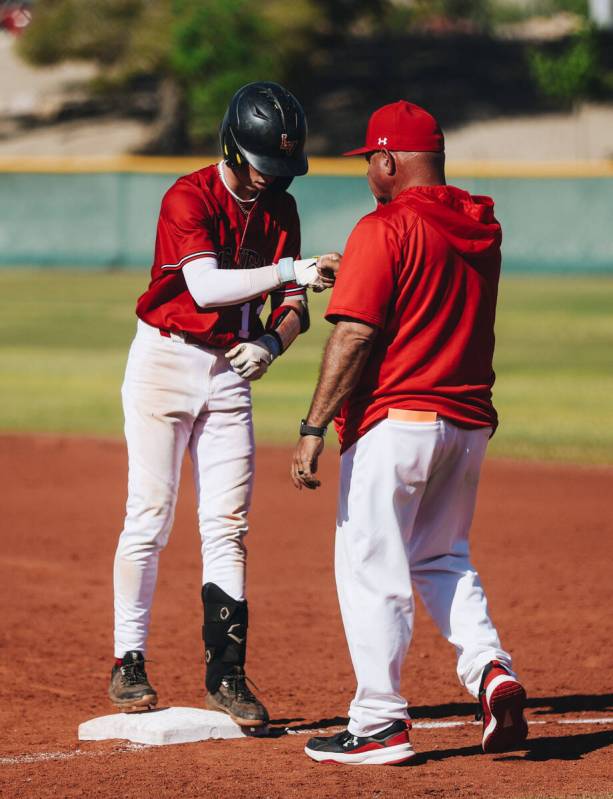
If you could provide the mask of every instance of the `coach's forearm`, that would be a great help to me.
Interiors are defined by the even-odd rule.
[[[358,322],[340,321],[336,326],[327,343],[321,367],[320,374],[307,419],[309,425],[320,427],[327,426],[356,386],[358,380],[371,351],[373,342],[377,332],[374,328]]]

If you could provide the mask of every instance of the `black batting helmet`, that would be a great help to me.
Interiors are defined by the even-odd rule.
[[[220,138],[224,160],[231,166],[240,166],[246,161],[262,174],[287,178],[307,174],[308,164],[304,149],[307,127],[305,113],[297,99],[288,91],[278,84],[271,82],[255,82],[246,85],[237,91],[231,101],[221,125]]]

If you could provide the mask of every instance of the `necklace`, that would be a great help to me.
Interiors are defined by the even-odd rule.
[[[254,202],[254,200],[246,201],[235,199],[238,207],[241,212],[246,219],[254,205],[248,204]]]
[[[224,186],[236,202],[239,209],[244,217],[247,218],[254,204],[259,197],[260,191],[252,198],[248,199],[244,199],[238,196],[229,186],[225,178],[223,166],[223,161],[220,161],[217,166],[220,178]]]

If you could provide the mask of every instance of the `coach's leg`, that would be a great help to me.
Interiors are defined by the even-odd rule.
[[[114,565],[115,619],[115,658],[121,658],[128,651],[145,652],[160,551],[166,545],[173,521],[183,455],[190,435],[193,418],[190,408],[190,399],[181,388],[181,370],[190,369],[189,354],[186,347],[161,338],[158,332],[143,329],[137,335],[131,349],[122,390],[128,458],[128,495],[124,527],[119,539]]]
[[[410,543],[411,570],[415,587],[442,633],[456,648],[458,677],[462,683],[473,696],[477,696],[484,666],[495,659],[511,669],[511,657],[502,647],[496,630],[490,618],[486,599],[479,576],[470,561],[468,539],[475,506],[481,465],[486,451],[489,429],[465,430],[444,422],[444,443],[440,459],[428,483],[415,523]]]
[[[344,627],[357,680],[357,691],[350,707],[349,731],[356,736],[370,735],[385,729],[392,721],[408,717],[406,700],[400,693],[400,671],[413,631],[414,603],[406,544],[421,500],[436,445],[436,425],[402,425],[385,420],[374,427],[341,457],[340,487],[337,522],[335,568],[337,588]]]

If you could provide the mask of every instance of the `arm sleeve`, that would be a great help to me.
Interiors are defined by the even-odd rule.
[[[396,276],[400,260],[400,243],[394,229],[385,221],[373,216],[368,216],[359,221],[349,237],[327,311],[325,318],[335,324],[339,317],[347,317],[365,322],[378,328],[384,327],[389,305],[395,293]]]
[[[209,256],[191,260],[183,266],[183,273],[189,292],[197,304],[203,308],[231,305],[249,300],[281,286],[281,280],[276,264],[253,269],[219,270],[216,257]]]

